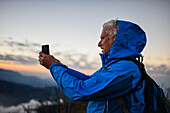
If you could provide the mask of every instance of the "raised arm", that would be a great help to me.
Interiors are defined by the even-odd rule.
[[[131,62],[126,64],[129,66],[124,66],[120,63],[118,63],[118,65],[111,66],[107,69],[104,71],[98,71],[92,75],[92,77],[87,78],[89,79],[78,79],[77,77],[70,75],[69,71],[67,70],[70,70],[63,65],[59,63],[54,63],[54,64],[50,66],[50,70],[53,77],[63,91],[67,96],[73,100],[83,101],[96,100],[101,100],[112,99],[119,96],[129,92],[132,88],[134,84],[135,85],[140,77],[135,77],[137,79],[134,79],[134,75],[135,76],[140,76],[140,73],[137,66]],[[135,75],[136,71],[138,73]],[[125,62],[129,62],[127,61],[122,61]],[[122,70],[124,70],[123,74],[122,71]]]

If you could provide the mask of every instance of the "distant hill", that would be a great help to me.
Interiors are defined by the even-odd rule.
[[[25,76],[17,72],[9,70],[1,69],[0,70],[0,80],[3,80],[15,83],[23,84],[33,86],[31,87],[36,87],[43,88],[49,86],[55,86],[57,85],[53,79],[52,78],[44,79],[36,78],[38,77]]]
[[[31,99],[39,100],[40,101],[44,101],[46,96],[44,96],[50,92],[50,97],[52,98],[56,98],[55,89],[54,87],[39,88],[35,88],[30,86],[19,84],[9,82],[0,80],[0,105],[6,106],[17,105],[21,103],[27,102]]]

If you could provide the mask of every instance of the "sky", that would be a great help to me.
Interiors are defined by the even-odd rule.
[[[148,73],[160,84],[170,88],[170,83],[168,82],[170,79],[170,53],[169,49],[170,35],[169,28],[170,30],[170,24],[169,20],[170,16],[170,0],[95,0],[56,0],[0,0],[0,68],[18,71],[28,76],[34,76],[42,78],[46,78],[50,76],[49,72],[50,71],[39,65],[38,60],[38,54],[41,49],[41,45],[46,44],[50,44],[50,53],[60,60],[63,63],[69,66],[69,67],[90,75],[100,68],[101,62],[99,55],[101,51],[97,45],[100,38],[100,34],[102,30],[102,25],[106,22],[112,19],[117,19],[130,21],[139,25],[146,32],[147,38],[147,45],[142,53],[144,57],[144,63],[146,66]]]

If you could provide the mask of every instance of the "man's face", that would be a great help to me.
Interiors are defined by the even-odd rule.
[[[109,28],[103,28],[103,30],[100,37],[100,42],[99,40],[98,46],[102,49],[102,53],[104,54],[108,52],[112,46],[116,37],[116,36],[113,38],[112,39],[108,33],[106,33],[106,30]]]

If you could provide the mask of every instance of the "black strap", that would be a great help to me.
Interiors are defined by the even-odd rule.
[[[130,112],[127,107],[125,103],[124,97],[123,96],[119,96],[121,97],[118,97],[114,99],[118,104],[121,109],[122,109],[123,113],[130,113]]]

